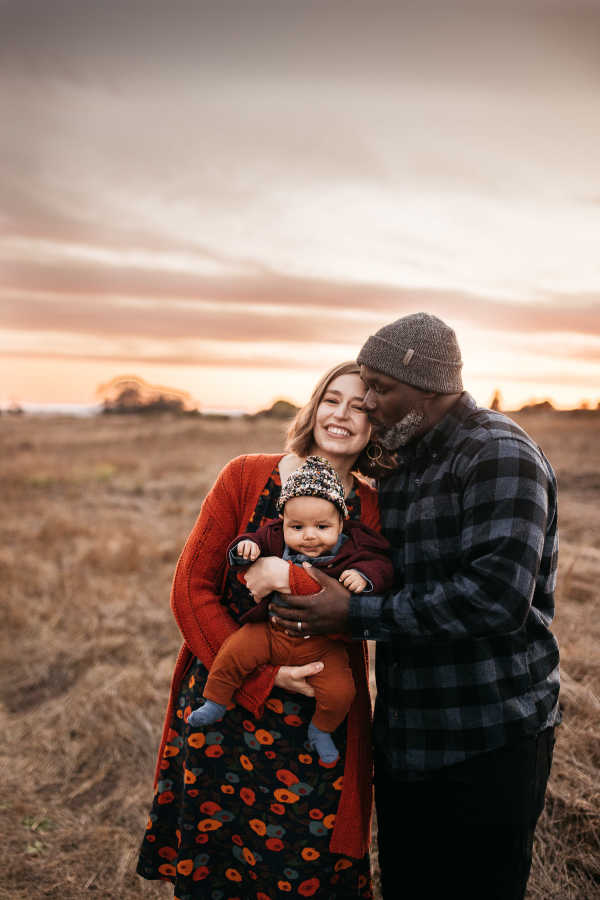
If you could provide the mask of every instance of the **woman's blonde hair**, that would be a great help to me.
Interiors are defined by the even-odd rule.
[[[333,380],[342,375],[360,375],[360,368],[354,360],[338,364],[325,373],[315,387],[308,402],[300,409],[288,428],[285,448],[287,452],[291,452],[302,458],[307,457],[313,448],[314,436],[314,428],[317,410],[325,394]],[[393,457],[371,437],[366,447],[362,450],[353,466],[353,470],[373,477],[381,474],[381,470],[389,470],[393,464]]]

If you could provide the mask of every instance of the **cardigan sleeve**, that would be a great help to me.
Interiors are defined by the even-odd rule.
[[[377,532],[381,531],[380,517],[377,490],[361,478],[357,478],[357,483],[356,487],[360,497],[361,503],[361,512],[360,521],[367,526]]]
[[[244,493],[244,456],[231,462],[222,470],[215,484],[203,502],[200,513],[177,564],[171,592],[171,607],[178,626],[189,649],[209,669],[224,640],[237,629],[237,625],[221,601],[225,578],[227,548],[245,523],[241,523]],[[264,703],[271,691],[278,668],[269,665],[258,668],[246,681],[236,694],[236,701],[255,715],[260,715]]]

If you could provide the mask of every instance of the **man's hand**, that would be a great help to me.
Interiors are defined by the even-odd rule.
[[[306,679],[322,670],[324,666],[321,660],[300,666],[280,666],[275,677],[274,684],[289,691],[303,694],[310,697],[315,695],[314,688],[310,685]]]
[[[245,583],[257,603],[274,590],[286,594],[290,592],[289,583],[289,563],[278,557],[261,557],[245,571]]]
[[[342,632],[347,630],[347,624],[350,593],[337,580],[326,575],[319,569],[303,563],[308,574],[323,586],[319,593],[310,595],[290,595],[286,600],[290,606],[282,607],[274,603],[270,604],[270,616],[273,623],[283,626],[291,632],[304,635]],[[302,624],[298,629],[298,622]]]

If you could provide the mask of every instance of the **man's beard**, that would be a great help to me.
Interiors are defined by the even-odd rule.
[[[390,451],[394,451],[404,446],[414,437],[419,433],[426,418],[425,413],[414,408],[406,414],[399,422],[382,430],[377,433],[377,440],[384,448]]]

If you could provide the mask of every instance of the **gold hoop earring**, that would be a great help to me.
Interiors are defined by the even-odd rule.
[[[369,460],[374,463],[378,462],[381,458],[383,454],[383,450],[380,444],[374,443],[370,443],[366,449],[366,454]]]

